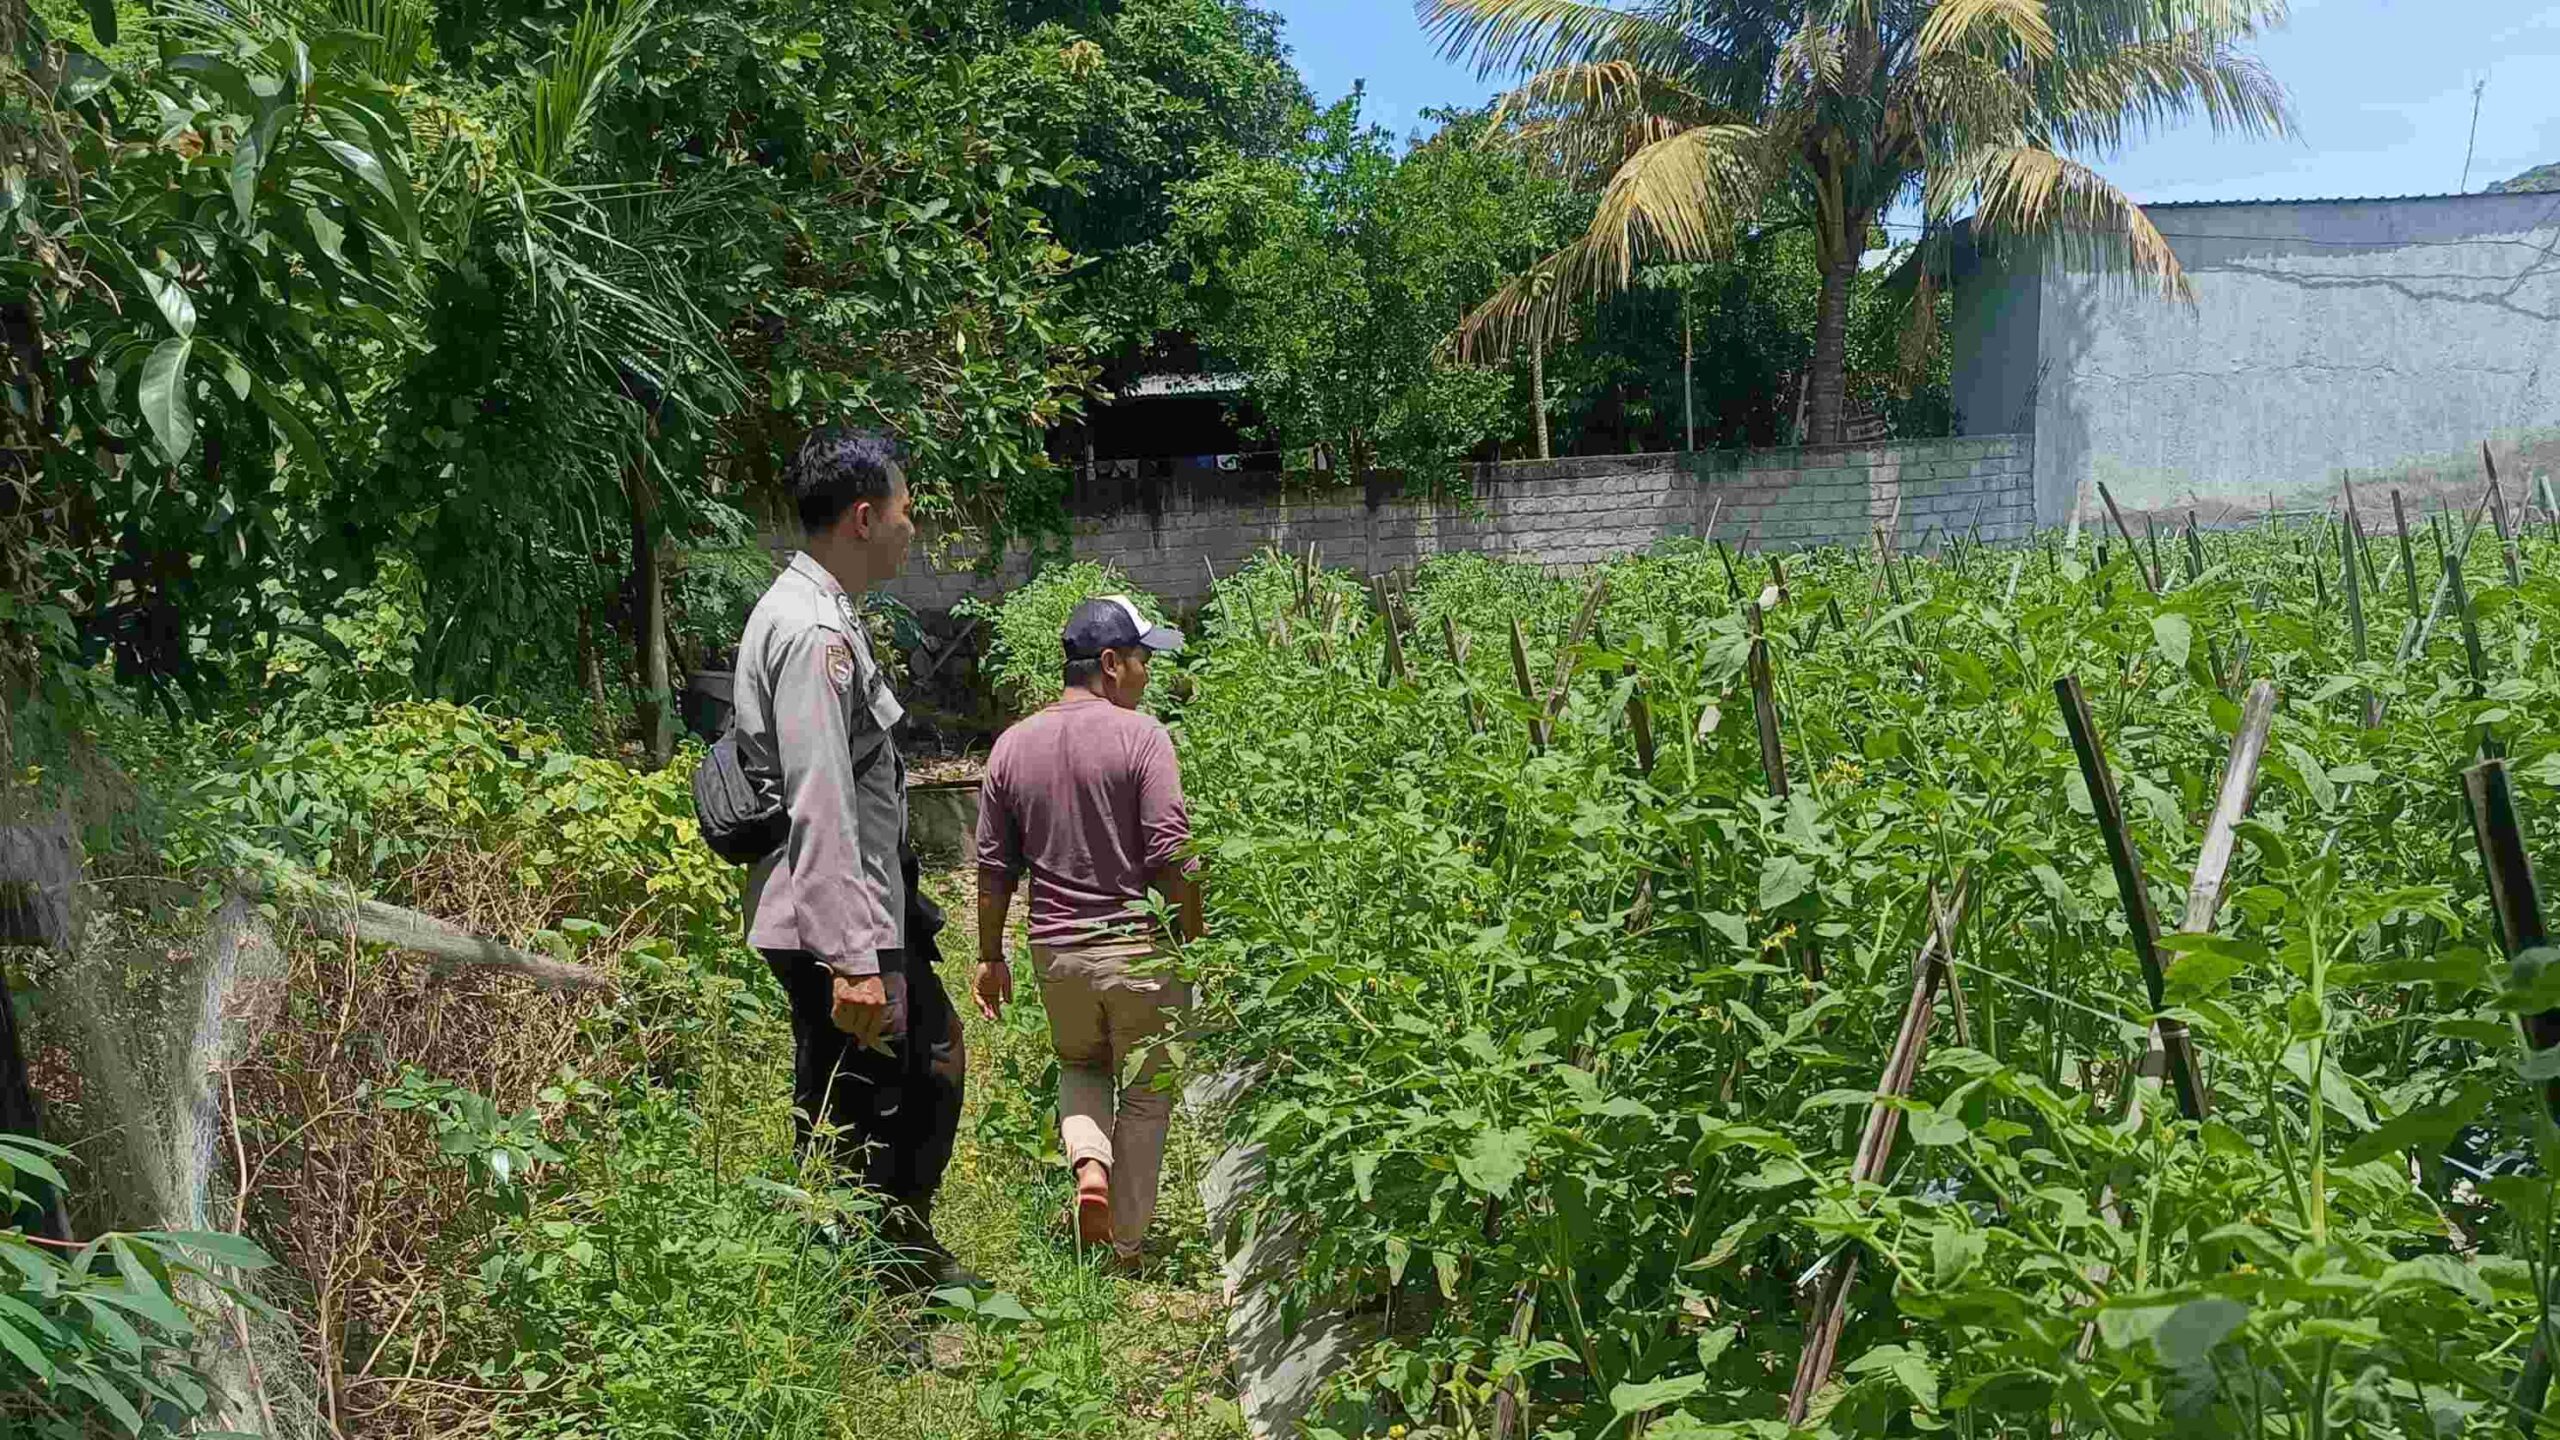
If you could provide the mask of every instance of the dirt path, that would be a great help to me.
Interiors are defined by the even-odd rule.
[[[958,1440],[1000,1436],[1146,1437],[1150,1440],[1232,1440],[1245,1434],[1227,1354],[1217,1255],[1205,1232],[1197,1185],[1214,1156],[1196,1125],[1178,1109],[1167,1153],[1162,1205],[1149,1264],[1136,1279],[1114,1275],[1099,1259],[1079,1256],[1061,1221],[1069,1189],[1054,1129],[1054,1072],[1036,988],[1025,984],[1003,1021],[986,1022],[964,998],[974,946],[974,872],[951,868],[928,875],[928,886],[953,920],[942,938],[943,977],[965,1012],[972,1074],[959,1147],[936,1213],[936,1230],[960,1257],[1018,1303],[1025,1320],[1000,1302],[981,1320],[940,1325],[926,1331],[937,1365],[929,1372],[896,1365],[846,1377],[852,1435]]]

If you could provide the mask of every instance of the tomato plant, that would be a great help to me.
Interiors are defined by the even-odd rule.
[[[2006,551],[1959,543],[1931,559],[1832,549],[1770,561],[1677,545],[1573,579],[1467,557],[1434,561],[1393,594],[1399,654],[1358,585],[1273,554],[1219,583],[1176,721],[1212,897],[1211,937],[1189,948],[1209,1007],[1198,1056],[1255,1076],[1229,1123],[1271,1157],[1250,1226],[1294,1225],[1306,1241],[1290,1304],[1359,1310],[1376,1335],[1323,1424],[1489,1434],[1501,1394],[1520,1397],[1512,1433],[1583,1437],[1779,1434],[1821,1281],[1854,1256],[1844,1335],[1802,1424],[1839,1433],[1954,1429],[1970,1435],[2453,1434],[2546,1423],[2517,1377],[2535,1363],[2552,1223],[2540,1078],[2512,1014],[2547,1003],[2510,990],[2458,776],[2482,752],[2508,756],[2527,818],[2560,816],[2559,585],[2531,537],[2513,581],[2485,528],[2453,596],[2409,614],[2398,549],[2377,543],[2348,614],[2336,527],[2207,534],[2159,553],[2045,541]],[[2167,940],[2167,988],[2155,1009],[2054,686],[2068,675],[2086,692],[2156,912],[2175,920],[2252,679],[2279,690],[2270,743],[2213,927]],[[1877,1099],[1933,906],[1962,892],[1948,990],[1909,1095]],[[2162,1014],[2193,1034],[2211,1106],[2188,1119],[2142,1061]],[[1862,1124],[1877,1103],[1899,1110],[1901,1141],[1877,1180],[1856,1172]],[[1753,690],[1755,634],[1763,637],[1784,785],[1771,783]]]

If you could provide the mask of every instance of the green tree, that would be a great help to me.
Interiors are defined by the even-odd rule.
[[[1963,214],[1989,236],[2066,238],[2093,258],[2126,265],[2172,294],[2185,293],[2184,271],[2141,209],[2076,156],[2110,151],[2138,129],[2201,115],[2221,132],[2278,133],[2290,125],[2282,90],[2242,47],[2286,12],[2284,0],[1873,0],[1645,0],[1624,8],[1579,0],[1417,0],[1417,12],[1452,56],[1473,56],[1486,74],[1532,72],[1503,102],[1511,137],[1545,166],[1601,192],[1590,228],[1537,267],[1558,282],[1548,292],[1518,281],[1481,306],[1465,326],[1470,339],[1552,332],[1562,299],[1626,288],[1640,259],[1699,260],[1730,253],[1747,226],[1780,207],[1802,216],[1813,232],[1819,291],[1814,317],[1806,431],[1816,444],[1839,440],[1844,416],[1852,291],[1871,224],[1898,202],[1916,201],[1935,250]]]
[[[356,396],[351,368],[408,349],[402,318],[420,295],[422,226],[410,168],[412,107],[340,46],[315,48],[271,13],[177,3],[156,15],[152,47],[123,43],[113,6],[91,6],[92,36],[76,36],[15,0],[0,0],[0,158],[12,180],[0,193],[11,236],[0,256],[0,315],[8,405],[0,420],[0,690],[66,686],[101,659],[127,677],[200,689],[208,662],[286,623],[286,593],[323,594],[347,578],[321,501],[340,472]],[[111,65],[98,52],[145,56],[131,68]]]
[[[1358,92],[1305,119],[1303,140],[1286,157],[1237,158],[1179,192],[1174,235],[1184,255],[1195,325],[1206,347],[1242,368],[1268,441],[1291,450],[1315,449],[1343,477],[1385,468],[1428,483],[1469,451],[1513,429],[1512,381],[1504,371],[1456,362],[1443,353],[1445,337],[1468,303],[1548,244],[1558,195],[1506,155],[1472,144],[1476,120],[1451,125],[1401,160],[1383,129],[1360,123]]]
[[[1041,201],[1061,243],[1083,261],[1074,281],[1075,304],[1103,327],[1107,373],[1116,380],[1146,362],[1161,333],[1180,325],[1181,290],[1168,279],[1174,254],[1167,243],[1177,191],[1229,156],[1271,160],[1287,153],[1300,139],[1298,116],[1311,101],[1282,44],[1278,17],[1242,0],[1038,0],[1014,5],[1014,22],[1026,29],[1014,48],[1039,83],[1032,109],[1045,147],[1077,157],[1079,184],[1044,191]]]

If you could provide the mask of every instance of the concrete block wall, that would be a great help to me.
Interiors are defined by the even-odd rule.
[[[1758,544],[1773,549],[1798,549],[1833,543],[1864,544],[1878,527],[1893,526],[1900,544],[1909,547],[1973,531],[1992,543],[2022,539],[2034,530],[2033,455],[2029,436],[2007,435],[1852,446],[1717,452],[1704,457],[1699,496],[1707,522],[1722,536],[1756,535]]]
[[[1067,549],[1076,559],[1106,562],[1170,605],[1190,606],[1206,595],[1211,566],[1224,576],[1268,545],[1301,552],[1312,542],[1326,563],[1374,574],[1411,567],[1435,554],[1464,552],[1573,569],[1637,553],[1670,536],[1714,533],[1732,540],[1752,533],[1764,549],[1794,550],[1830,543],[1865,544],[1876,527],[1893,521],[1907,545],[1977,524],[1985,540],[2017,540],[2033,529],[2032,450],[2026,436],[1998,436],[1837,447],[1575,458],[1476,466],[1465,499],[1414,500],[1392,485],[1316,489],[1245,476],[1151,488],[1122,486],[1072,503]],[[967,595],[994,598],[1028,577],[1036,557],[1017,548],[990,574],[976,569],[977,552],[927,536],[892,594],[921,612],[942,612]]]

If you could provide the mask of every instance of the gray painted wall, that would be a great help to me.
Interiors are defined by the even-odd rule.
[[[2008,429],[2032,413],[2039,523],[2064,523],[2088,482],[2103,481],[2128,509],[2200,509],[2207,520],[2329,492],[2340,473],[2420,489],[2475,477],[2483,438],[2525,474],[2560,465],[2560,195],[2522,194],[2360,201],[2152,206],[2148,212],[2189,270],[2195,304],[2167,302],[2121,278],[2068,267],[2051,248],[2012,254],[2008,267],[1989,257],[1958,276],[1955,393],[1965,428]]]
[[[1828,543],[1866,544],[1876,527],[1893,522],[1906,545],[1976,526],[1985,540],[2016,540],[2031,529],[2030,450],[2022,436],[1987,436],[1854,446],[1580,458],[1479,466],[1464,500],[1409,500],[1395,489],[1295,488],[1243,476],[1102,485],[1073,499],[1069,542],[1074,558],[1107,562],[1164,602],[1185,607],[1205,596],[1211,565],[1223,576],[1268,545],[1297,550],[1316,544],[1325,563],[1375,574],[1412,567],[1433,554],[1465,552],[1573,568],[1643,551],[1663,538],[1713,532],[1732,541],[1751,534],[1762,549],[1793,550]],[[942,613],[963,597],[996,598],[1028,577],[1034,558],[1017,548],[989,573],[976,568],[977,552],[925,538],[912,565],[888,590],[919,612]]]

